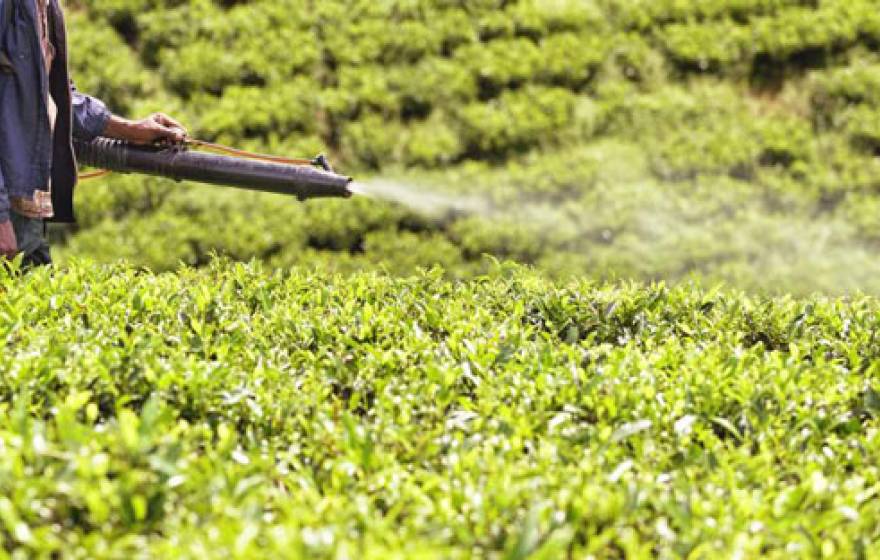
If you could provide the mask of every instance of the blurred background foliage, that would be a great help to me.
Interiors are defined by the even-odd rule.
[[[443,209],[431,214],[375,199],[301,204],[274,196],[120,175],[81,185],[78,194],[79,225],[53,230],[61,258],[80,254],[108,262],[121,258],[159,270],[208,262],[213,253],[285,267],[303,265],[345,270],[379,267],[405,275],[418,266],[443,265],[451,276],[468,276],[485,269],[485,254],[537,265],[551,274],[674,279],[696,274],[756,287],[783,286],[792,290],[873,288],[873,255],[880,241],[880,13],[872,0],[67,0],[73,72],[80,88],[106,100],[116,112],[135,117],[160,109],[183,120],[197,138],[292,156],[327,152],[346,173],[391,178],[410,189],[479,198],[491,210],[474,213]]]

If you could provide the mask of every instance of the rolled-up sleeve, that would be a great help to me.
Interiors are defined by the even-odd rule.
[[[88,141],[100,136],[105,130],[111,114],[104,103],[93,97],[78,92],[72,83],[71,88],[73,112],[73,134],[76,138]]]

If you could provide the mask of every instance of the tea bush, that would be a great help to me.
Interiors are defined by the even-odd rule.
[[[463,108],[460,114],[462,125],[462,139],[473,153],[486,156],[504,156],[517,151],[522,152],[551,140],[557,135],[558,131],[570,121],[573,113],[574,100],[570,92],[564,89],[534,87],[515,92],[506,93],[497,100],[486,104],[473,104]]]
[[[83,14],[74,13],[67,24],[75,29],[88,25],[89,34],[73,33],[69,48],[76,53],[72,73],[77,77],[76,82],[79,89],[97,96],[121,113],[128,113],[132,111],[136,100],[159,95],[161,87],[160,81],[140,64],[136,55],[109,25],[89,22]]]
[[[815,75],[812,96],[812,102],[816,111],[820,116],[831,117],[838,111],[848,105],[865,103],[880,104],[880,65],[862,63],[836,69]]]
[[[619,24],[629,27],[648,29],[658,24],[691,20],[708,20],[729,18],[741,20],[756,16],[776,13],[782,9],[792,6],[806,5],[815,7],[816,2],[812,0],[739,0],[717,1],[691,0],[598,0]]]
[[[123,266],[103,267],[82,263],[20,277],[0,273],[0,334],[5,339],[0,386],[0,537],[5,555],[83,558],[133,556],[193,558],[358,557],[635,557],[676,556],[853,557],[876,548],[878,387],[876,335],[880,311],[874,298],[830,299],[753,298],[732,291],[658,285],[554,283],[512,265],[496,266],[479,279],[453,283],[430,271],[405,280],[377,274],[269,273],[256,266],[219,261],[206,268],[156,275]],[[407,236],[370,242],[406,250]]]
[[[368,268],[377,263],[396,273],[430,260],[407,254],[418,250],[437,257],[452,274],[482,270],[482,253],[522,259],[552,274],[681,278],[693,273],[754,286],[769,285],[759,267],[778,252],[776,246],[760,250],[762,227],[784,247],[785,235],[821,216],[862,264],[876,246],[863,217],[850,229],[851,202],[880,192],[876,90],[880,18],[872,0],[611,0],[342,2],[166,0],[70,0],[74,76],[81,87],[105,97],[119,111],[135,115],[160,108],[180,116],[198,137],[258,151],[303,156],[325,153],[345,172],[368,179],[370,174],[398,178],[415,192],[428,187],[442,197],[470,197],[491,212],[444,211],[456,204],[444,199],[437,218],[382,202],[290,208],[276,199],[118,176],[82,187],[78,195],[80,229],[55,231],[61,257],[85,253],[107,261],[122,257],[159,270],[206,262],[212,251],[238,258],[258,257],[279,266],[340,263],[336,270]],[[795,249],[821,287],[838,293],[858,285],[832,274],[827,264],[841,261],[823,246],[816,257]],[[652,247],[646,202],[661,204],[667,236]],[[783,289],[808,290],[810,285],[796,279],[797,263],[782,260],[769,264],[788,282]],[[177,212],[193,212],[199,227],[180,223]],[[744,210],[718,212],[715,196]],[[230,223],[243,228],[240,242],[223,229]],[[395,235],[403,235],[399,251],[386,250]],[[239,212],[249,216],[247,225],[228,218]],[[696,224],[709,228],[701,246]],[[676,246],[673,228],[685,230]],[[730,234],[738,222],[743,239]],[[450,249],[432,253],[433,244]]]
[[[120,174],[78,187],[78,226],[52,229],[59,266],[22,275],[0,267],[0,557],[355,558],[670,558],[674,557],[873,558],[878,539],[878,303],[868,294],[879,291],[880,98],[876,95],[880,17],[872,0],[249,0],[69,0],[73,73],[77,83],[133,117],[160,108],[181,117],[198,137],[265,152],[298,155],[326,152],[376,196],[302,204],[280,197]],[[499,262],[488,255],[530,263],[542,273]],[[704,287],[722,282],[759,294]]]

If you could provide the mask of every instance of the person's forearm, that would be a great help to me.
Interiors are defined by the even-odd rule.
[[[132,130],[136,126],[136,122],[116,115],[111,115],[107,122],[106,128],[104,129],[103,136],[118,139],[127,140]]]
[[[155,113],[149,117],[139,120],[131,120],[115,115],[110,116],[102,133],[103,136],[123,140],[137,144],[150,144],[156,142],[182,143],[186,138],[186,130],[180,123],[161,113]]]

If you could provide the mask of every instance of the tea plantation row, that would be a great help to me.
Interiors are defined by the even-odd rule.
[[[78,197],[80,228],[56,232],[62,257],[86,254],[109,262],[123,257],[158,270],[208,262],[213,251],[245,260],[255,256],[278,266],[313,264],[346,270],[377,267],[406,274],[417,265],[441,264],[457,277],[481,272],[485,253],[537,265],[553,274],[677,279],[695,274],[743,285],[804,291],[874,289],[878,277],[871,255],[878,247],[880,116],[877,11],[869,0],[759,0],[715,1],[567,0],[367,2],[80,0],[69,4],[75,76],[82,89],[99,94],[120,111],[139,115],[158,108],[180,116],[198,137],[290,156],[329,152],[340,168],[357,176],[381,175],[412,191],[466,197],[491,211],[474,213],[455,201],[428,213],[378,202],[320,203],[301,208],[281,200],[118,176],[81,186]]]
[[[843,63],[852,47],[876,45],[880,39],[880,19],[872,1],[772,2],[590,2],[559,0],[548,4],[527,0],[512,2],[322,2],[307,6],[291,0],[246,2],[228,9],[207,0],[173,3],[127,0],[90,0],[74,20],[79,66],[85,84],[124,111],[166,89],[180,98],[199,133],[233,142],[254,139],[280,149],[333,148],[350,163],[378,168],[392,162],[431,166],[473,158],[502,158],[551,142],[576,119],[576,110],[586,96],[613,103],[626,94],[625,87],[653,91],[658,82],[675,81],[699,70],[774,83],[787,71]],[[384,33],[389,20],[395,22],[395,33]]]
[[[158,275],[126,267],[83,265],[15,277],[0,273],[0,369],[0,556],[6,557],[369,558],[748,557],[871,557],[878,549],[878,420],[878,305],[874,299],[768,299],[688,286],[575,283],[558,285],[512,265],[494,266],[487,276],[455,283],[432,271],[406,280],[372,274],[266,273],[259,266],[219,262],[205,269]]]

